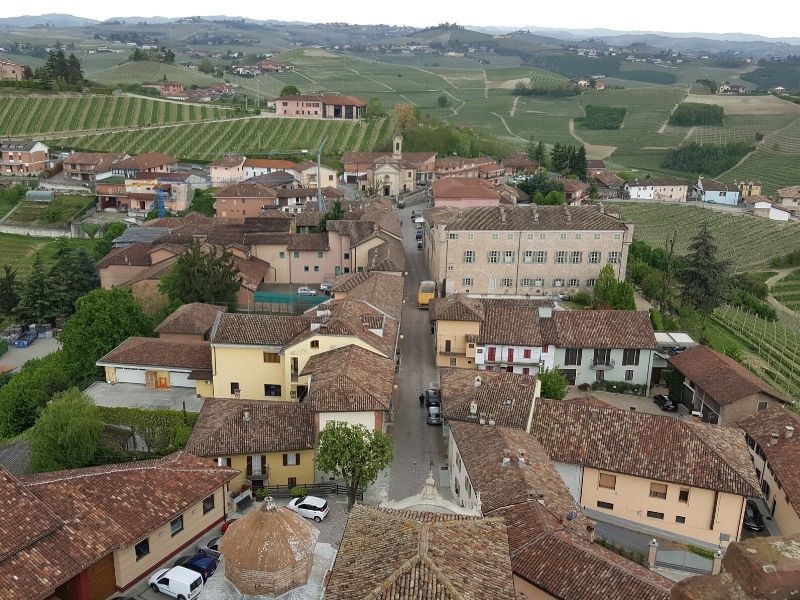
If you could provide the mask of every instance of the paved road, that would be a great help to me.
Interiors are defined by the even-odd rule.
[[[60,345],[57,339],[53,338],[40,338],[36,339],[28,348],[20,348],[10,347],[7,352],[0,359],[0,364],[4,365],[13,366],[17,371],[26,362],[33,358],[39,358],[47,355],[59,349]]]
[[[446,450],[441,427],[429,426],[425,423],[424,410],[419,405],[418,398],[420,391],[433,385],[438,388],[438,370],[435,366],[433,343],[427,310],[419,310],[415,302],[419,282],[428,278],[422,255],[416,246],[413,227],[410,223],[411,207],[399,211],[403,224],[407,275],[405,285],[405,304],[403,309],[401,350],[402,356],[401,368],[397,379],[398,392],[393,424],[387,428],[395,443],[395,454],[391,469],[388,490],[390,500],[395,500],[419,493],[431,466],[437,478],[441,466],[446,464]],[[445,496],[450,492],[439,489]]]

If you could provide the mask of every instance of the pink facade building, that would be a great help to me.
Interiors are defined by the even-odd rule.
[[[435,207],[448,206],[459,208],[481,206],[498,206],[500,202],[500,196],[491,183],[486,180],[469,177],[444,177],[435,180],[432,187],[434,204]]]
[[[357,120],[363,117],[367,102],[353,96],[331,95],[295,95],[279,97],[276,101],[276,114],[280,117],[323,118],[350,120]]]

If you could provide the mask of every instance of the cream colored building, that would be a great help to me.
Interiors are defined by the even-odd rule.
[[[546,451],[574,498],[593,519],[603,520],[606,515],[616,523],[643,533],[714,549],[740,539],[746,499],[760,494],[759,485],[742,430],[663,416],[627,411],[594,403],[540,399],[536,405],[532,433]]]
[[[775,407],[742,420],[737,424],[747,433],[747,442],[765,500],[769,516],[783,535],[800,534],[800,480],[797,476],[797,466],[800,459],[800,418],[795,414],[782,408]]]
[[[602,267],[611,263],[618,279],[625,277],[629,245],[633,238],[633,226],[605,213],[601,206],[501,206],[496,207],[450,208],[435,208],[425,211],[423,249],[429,272],[446,296],[458,292],[495,295],[538,295],[552,293],[570,293],[581,290],[591,290]]]

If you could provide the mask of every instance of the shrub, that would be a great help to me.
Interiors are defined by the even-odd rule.
[[[626,108],[622,107],[588,105],[585,107],[586,117],[578,120],[584,128],[595,130],[613,130],[620,129],[626,113]]]
[[[266,488],[260,487],[262,488],[255,488],[253,494],[256,500],[261,501],[263,501],[268,495],[268,491]]]
[[[593,300],[590,294],[586,292],[581,291],[574,294],[569,298],[570,301],[585,307],[592,304]]]
[[[296,498],[303,497],[307,495],[307,491],[305,486],[295,486],[290,489],[290,493],[292,498]]]
[[[704,548],[689,544],[687,546],[688,550],[692,553],[708,559],[713,560],[714,556],[714,551],[709,549]]]
[[[715,126],[723,126],[724,110],[722,106],[712,104],[685,102],[678,105],[672,114],[669,121],[671,125],[684,126],[708,125]]]

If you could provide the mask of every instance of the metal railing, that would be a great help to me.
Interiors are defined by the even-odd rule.
[[[615,366],[615,361],[612,359],[592,359],[591,363],[590,368],[594,370],[604,370],[613,369]]]

